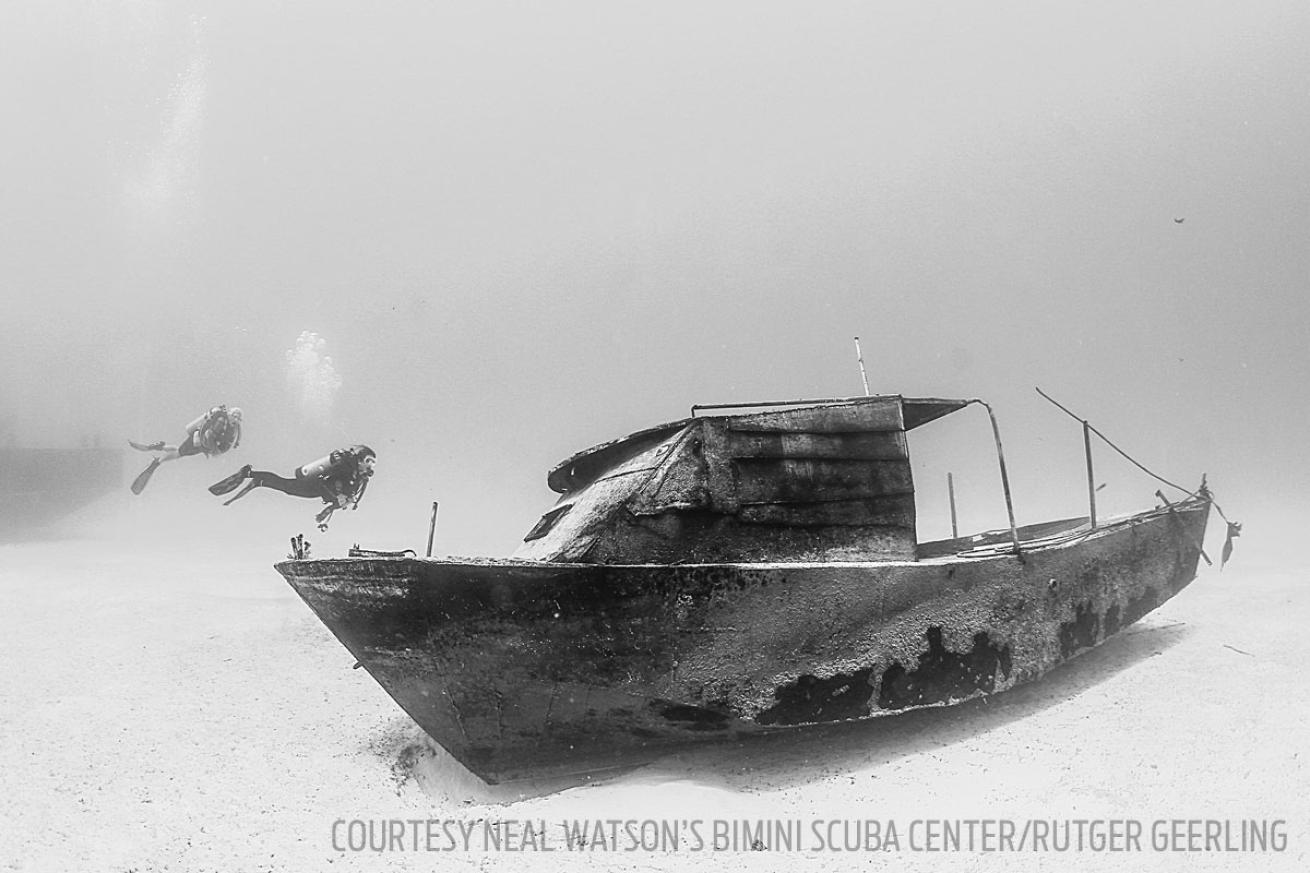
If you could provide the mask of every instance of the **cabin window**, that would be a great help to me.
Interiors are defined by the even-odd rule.
[[[563,517],[571,508],[573,504],[567,504],[551,510],[544,514],[522,540],[526,542],[542,538],[547,535],[559,519]]]

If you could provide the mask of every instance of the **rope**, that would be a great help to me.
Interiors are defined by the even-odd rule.
[[[1193,491],[1170,481],[1153,472],[1122,450],[1096,428],[1045,393],[1037,386],[1035,390],[1043,397],[1076,420],[1084,424],[1110,447],[1131,463],[1153,478],[1190,496],[1194,496],[1202,491],[1206,491],[1212,505],[1226,523],[1231,523],[1220,507],[1213,499],[1213,495],[1209,495],[1203,480],[1201,488]]]

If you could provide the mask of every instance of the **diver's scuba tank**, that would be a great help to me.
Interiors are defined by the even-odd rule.
[[[339,459],[340,452],[333,452],[328,455],[297,468],[294,475],[298,479],[305,479],[321,476],[329,472]]]
[[[199,416],[187,425],[186,432],[191,433],[198,431],[211,417],[222,409],[222,407],[214,407]]]

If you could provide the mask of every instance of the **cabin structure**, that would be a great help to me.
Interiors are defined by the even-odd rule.
[[[751,405],[770,408],[724,414],[695,414],[704,409],[746,409],[742,407],[693,407],[693,417],[650,428],[580,452],[557,465],[548,475],[548,485],[562,496],[526,535],[514,558],[552,562],[622,564],[916,560],[916,511],[906,432],[966,406],[970,401],[882,395],[850,399]]]

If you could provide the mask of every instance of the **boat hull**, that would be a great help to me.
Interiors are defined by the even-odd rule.
[[[1024,683],[1103,641],[1169,599],[1194,579],[1210,503],[1199,497],[1088,531],[1025,545],[1020,554],[997,549],[923,561],[780,564],[593,565],[484,560],[464,561],[405,558],[359,558],[285,561],[276,567],[321,620],[418,725],[466,767],[489,782],[599,769],[646,760],[678,747],[757,733],[887,715],[922,706],[957,702]]]

